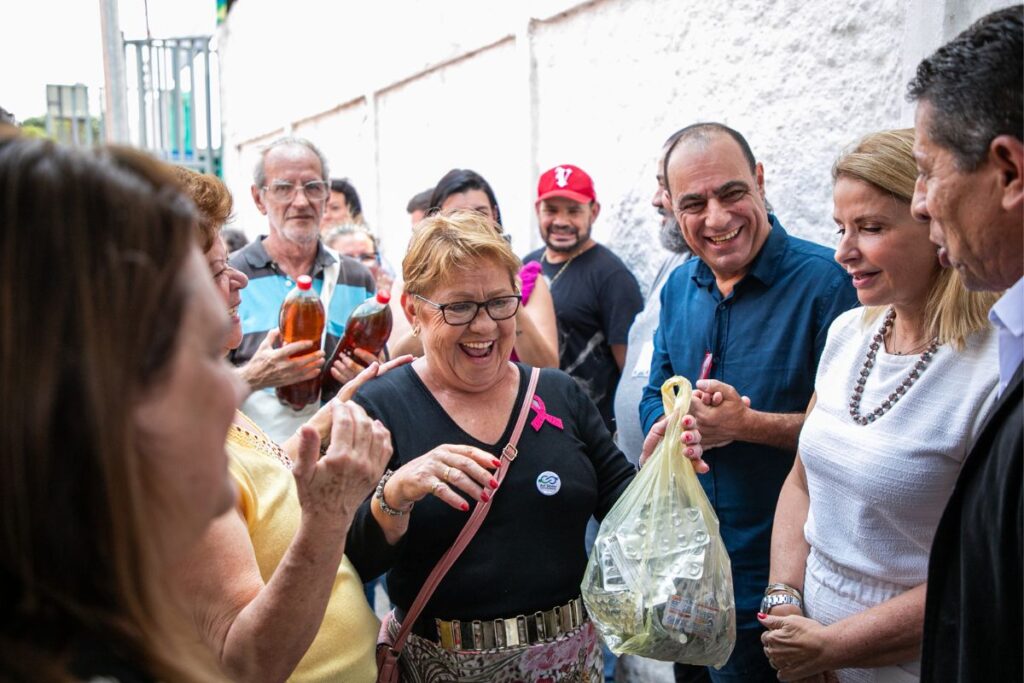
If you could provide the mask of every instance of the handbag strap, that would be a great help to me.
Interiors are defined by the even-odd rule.
[[[428,577],[409,610],[405,614],[402,625],[391,648],[397,656],[402,650],[407,637],[426,604],[432,596],[441,581],[468,545],[482,524],[493,504],[493,495],[490,504],[477,504],[472,514],[455,541],[438,562]],[[502,465],[498,470],[496,478],[500,485],[518,452],[516,446],[527,421],[539,376],[539,369],[533,367],[524,400],[517,422],[509,441],[502,451]]]

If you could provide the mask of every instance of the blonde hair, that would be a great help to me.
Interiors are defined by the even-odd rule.
[[[508,272],[511,285],[515,288],[518,273],[521,263],[493,220],[475,211],[460,210],[432,215],[422,221],[413,235],[406,255],[403,261],[403,274],[405,281],[405,291],[411,294],[427,295],[436,288],[451,281],[461,273],[477,268],[482,261],[494,261]]]
[[[914,128],[881,131],[867,135],[837,159],[832,170],[833,181],[846,177],[867,182],[905,204],[909,212],[918,170],[913,156]],[[989,327],[988,311],[1000,295],[990,292],[973,292],[966,289],[959,273],[951,268],[942,268],[934,279],[925,306],[925,318],[931,335],[936,337],[940,344],[949,344],[957,350],[962,350],[971,334]],[[867,323],[879,316],[885,307],[865,307],[864,318]]]

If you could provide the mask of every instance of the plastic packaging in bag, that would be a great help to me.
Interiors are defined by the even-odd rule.
[[[583,580],[582,593],[587,610],[609,648],[616,654],[633,654],[660,660],[720,667],[728,660],[735,643],[735,607],[730,560],[719,533],[718,520],[681,445],[682,421],[690,405],[691,387],[689,380],[676,376],[662,384],[662,396],[668,421],[665,438],[602,522]]]

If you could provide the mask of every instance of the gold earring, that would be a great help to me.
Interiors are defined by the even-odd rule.
[[[418,337],[420,333],[420,329],[419,326],[415,326],[412,328],[412,332],[413,336]]]

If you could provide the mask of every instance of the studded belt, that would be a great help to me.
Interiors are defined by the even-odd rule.
[[[566,604],[544,611],[502,619],[486,620],[450,620],[434,619],[437,634],[432,637],[445,649],[462,651],[504,649],[528,645],[556,638],[572,631],[584,624],[587,618],[586,610],[581,598],[577,597]]]

